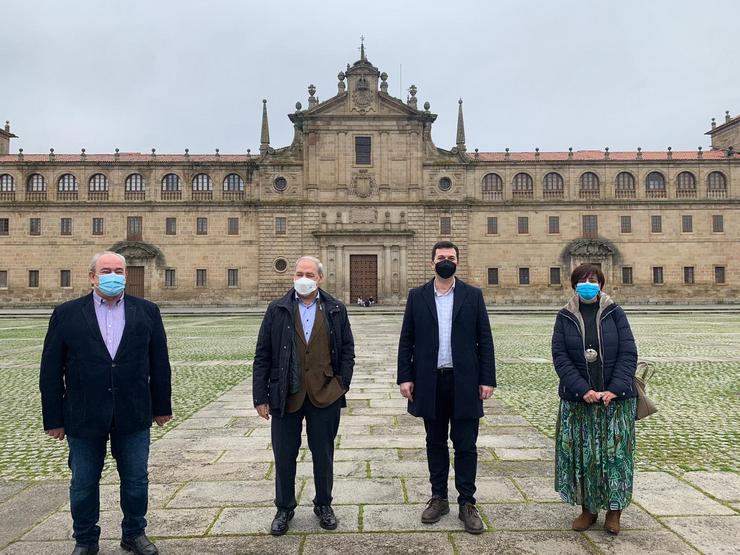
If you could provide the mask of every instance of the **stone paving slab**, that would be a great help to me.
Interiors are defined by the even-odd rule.
[[[350,504],[373,504],[404,503],[402,486],[399,479],[335,479],[333,485],[333,505]],[[301,495],[299,503],[302,505],[311,504],[315,493],[313,479],[306,481],[306,485]]]
[[[523,502],[524,498],[509,479],[504,477],[485,477],[476,479],[476,486],[477,490],[475,495],[478,503],[509,502]],[[422,479],[416,478],[406,478],[404,482],[409,503],[425,503],[431,498],[431,487],[428,477]],[[457,493],[453,477],[448,481],[448,497],[452,508],[456,508]]]
[[[439,522],[432,524],[425,524],[421,522],[421,514],[426,504],[407,505],[365,505],[363,512],[363,530],[372,532],[385,531],[451,531],[464,530],[463,524],[458,517],[457,511],[451,506],[449,514],[442,517]]]
[[[736,554],[740,552],[740,515],[732,516],[671,517],[661,519],[661,522],[701,551],[708,554]]]
[[[193,482],[188,484],[182,489],[177,494],[167,505],[170,508],[219,507],[257,505],[273,505],[274,495],[274,485],[272,481],[262,480],[258,481],[206,482]]]
[[[307,536],[302,555],[400,555],[421,555],[425,554],[446,555],[453,555],[454,552],[447,533],[431,532],[427,531],[422,533],[395,533],[391,532],[316,536]]]
[[[718,499],[729,502],[740,502],[740,475],[726,472],[702,472],[696,471],[684,474],[683,479],[700,489]]]
[[[24,541],[15,543],[0,551],[0,555],[69,555],[74,547],[74,543],[65,538],[64,540],[48,541]],[[100,555],[119,555],[127,553],[119,547],[119,540],[100,540]]]
[[[150,483],[149,488],[148,505],[149,509],[165,508],[167,503],[181,486],[183,484],[154,484]],[[100,505],[101,511],[112,510],[116,510],[120,505],[120,488],[118,484],[101,484],[100,489]],[[70,505],[68,500],[58,510],[69,516]]]
[[[524,494],[528,500],[541,502],[554,501],[552,502],[560,501],[560,496],[554,489],[554,479],[546,477],[517,477],[512,479]]]
[[[527,554],[538,555],[542,554],[553,555],[576,555],[597,553],[596,551],[583,536],[575,532],[516,532],[495,531],[478,536],[457,533],[452,535],[452,540],[461,554]]]
[[[0,506],[0,548],[4,547],[30,529],[47,515],[57,510],[68,498],[68,482],[56,482],[35,483],[10,498]]]
[[[269,534],[270,526],[276,511],[274,507],[265,507],[261,508],[227,508],[222,511],[210,532],[214,535],[245,534]],[[303,533],[329,533],[319,526],[317,518],[310,507],[298,507],[290,524],[289,534]],[[337,533],[359,531],[359,505],[338,505],[334,508],[338,523]]]
[[[0,503],[2,503],[25,488],[28,484],[27,482],[17,481],[2,481],[0,484]]]
[[[648,553],[656,555],[694,555],[698,552],[675,534],[665,530],[630,530],[615,537],[601,530],[589,530],[586,535],[603,553],[611,555],[632,555],[636,553]]]
[[[632,498],[653,515],[712,515],[735,514],[733,510],[709,498],[694,488],[671,475],[663,472],[652,472],[648,473],[636,473],[634,483],[634,493]]]

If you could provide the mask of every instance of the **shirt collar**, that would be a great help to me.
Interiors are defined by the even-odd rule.
[[[109,305],[108,301],[100,296],[93,288],[93,297],[96,305]],[[115,306],[119,306],[123,300],[125,293],[122,293],[120,298],[115,302]]]
[[[453,283],[449,290],[444,293],[439,293],[436,286],[436,276],[434,279],[433,285],[434,293],[436,297],[443,297],[449,295],[454,292],[455,287],[456,283],[456,278],[457,277],[453,278]]]
[[[296,301],[298,301],[299,305],[304,307],[305,308],[310,308],[316,304],[319,299],[320,295],[320,292],[318,292],[312,303],[309,305],[305,305],[300,297],[296,291],[295,293],[295,297]]]

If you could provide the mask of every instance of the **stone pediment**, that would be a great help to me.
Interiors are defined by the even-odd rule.
[[[391,116],[396,115],[406,117],[411,116],[418,116],[423,113],[405,104],[400,100],[383,93],[371,90],[357,90],[350,92],[343,92],[317,105],[303,113],[305,120],[321,116],[376,115]]]

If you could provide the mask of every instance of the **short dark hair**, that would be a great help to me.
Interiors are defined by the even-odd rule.
[[[450,241],[440,241],[435,243],[432,249],[431,259],[434,260],[436,255],[436,251],[439,249],[455,248],[454,249],[456,253],[456,257],[459,259],[459,249],[455,244]]]
[[[605,282],[605,276],[599,265],[588,263],[583,263],[574,269],[571,275],[570,279],[572,287],[575,290],[577,283],[585,280],[591,277],[596,277],[601,289],[603,289]]]

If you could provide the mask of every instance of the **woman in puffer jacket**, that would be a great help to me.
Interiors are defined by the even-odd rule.
[[[621,512],[630,504],[632,496],[635,442],[636,392],[634,385],[637,356],[635,341],[624,311],[603,292],[606,278],[598,265],[582,264],[572,272],[571,281],[575,294],[557,315],[552,340],[552,354],[555,369],[560,379],[559,385],[560,407],[557,424],[555,461],[556,465],[555,488],[564,502],[582,506],[582,512],[573,522],[572,529],[580,531],[588,529],[597,521],[599,510],[607,510],[603,528],[615,535],[619,533]]]

